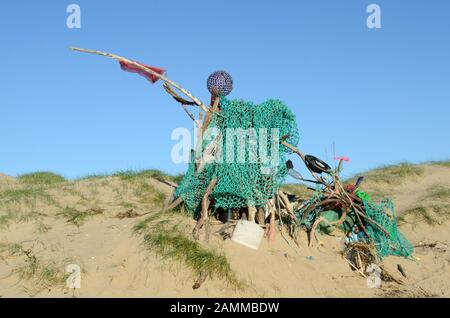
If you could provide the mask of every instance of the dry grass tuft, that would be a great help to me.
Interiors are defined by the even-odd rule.
[[[82,226],[86,221],[96,215],[103,214],[105,210],[101,209],[90,209],[83,211],[81,211],[75,208],[71,207],[66,207],[60,215],[62,215],[67,219],[66,222],[74,225],[78,227]]]
[[[21,183],[29,185],[49,185],[61,183],[66,181],[66,180],[63,176],[50,172],[34,172],[32,173],[24,174],[17,177],[19,178],[17,178]]]
[[[184,231],[186,227],[185,221],[178,213],[170,212],[161,212],[155,214],[136,224],[134,228],[135,233],[143,236],[143,245],[149,250],[155,253],[164,260],[175,261],[186,265],[193,273],[197,277],[206,277],[219,279],[223,280],[236,289],[244,289],[246,285],[243,281],[239,280],[233,270],[225,255],[207,247],[200,245],[200,243],[191,239],[189,234]]]
[[[397,165],[383,166],[358,175],[365,175],[367,181],[372,181],[376,183],[385,183],[391,185],[398,185],[402,183],[405,179],[409,177],[413,177],[422,176],[424,173],[424,169],[422,166],[405,163],[401,163]],[[347,182],[353,182],[356,178],[350,178]]]
[[[434,204],[426,206],[418,206],[408,210],[403,213],[398,219],[399,224],[405,223],[416,224],[422,221],[431,226],[441,225],[443,221],[450,219],[450,204],[432,205]]]
[[[44,258],[35,253],[32,248],[26,249],[20,244],[0,244],[0,253],[8,253],[9,257],[21,258],[23,260],[22,264],[16,267],[11,273],[18,275],[19,281],[25,282],[23,289],[29,296],[33,297],[45,290],[50,290],[53,288],[59,288],[64,289],[66,286],[66,281],[69,276],[66,272],[66,266],[75,262],[73,259],[68,258],[60,260],[54,258],[50,259]]]

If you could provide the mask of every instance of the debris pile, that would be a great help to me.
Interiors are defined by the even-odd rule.
[[[223,225],[217,233],[224,239],[233,237],[234,233],[239,233],[239,241],[245,245],[257,249],[259,244],[252,239],[260,235],[263,228],[267,238],[272,241],[277,230],[286,230],[297,244],[300,231],[307,231],[310,246],[320,238],[321,233],[327,234],[339,229],[342,233],[346,248],[343,253],[346,260],[358,271],[388,255],[411,257],[414,248],[398,230],[392,202],[388,199],[377,203],[358,188],[365,178],[361,177],[353,184],[346,184],[339,178],[345,161],[349,159],[345,157],[338,158],[339,163],[335,169],[315,156],[305,154],[298,149],[299,135],[295,115],[282,101],[272,99],[259,104],[241,100],[230,100],[226,97],[233,89],[233,79],[227,72],[219,71],[208,76],[207,87],[211,94],[211,102],[208,107],[185,89],[165,76],[165,70],[133,61],[110,53],[74,48],[77,51],[105,56],[119,61],[121,69],[142,75],[152,83],[161,80],[165,90],[182,108],[194,122],[198,131],[197,146],[192,150],[189,166],[184,178],[175,191],[174,199],[167,209],[182,205],[198,220],[193,232],[194,239],[200,239],[200,232],[204,230],[206,240],[210,238],[211,224],[215,222]],[[313,194],[308,200],[302,200],[279,189],[288,175],[300,181],[315,185]],[[312,179],[306,179],[295,169],[292,161],[286,157],[295,153],[311,173]],[[196,106],[198,117],[189,109]],[[242,241],[249,237],[249,242]]]

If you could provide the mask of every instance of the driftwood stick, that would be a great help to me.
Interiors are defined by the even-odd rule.
[[[201,128],[199,123],[197,121],[194,116],[189,110],[186,105],[182,104],[182,107],[183,109],[186,113],[193,121],[194,123],[197,127],[199,129]]]
[[[312,226],[310,231],[309,238],[308,246],[311,247],[312,247],[312,245],[313,237],[317,239],[316,233],[316,229],[320,222],[321,223],[322,221],[326,221],[326,219],[320,216],[315,220],[315,221]]]
[[[195,103],[191,101],[188,101],[179,96],[170,86],[167,82],[164,82],[163,84],[163,88],[165,89],[168,94],[172,96],[174,100],[183,105],[195,105]]]
[[[99,51],[80,48],[74,47],[69,48],[75,51],[103,56],[111,58],[116,60],[123,61],[129,64],[133,65],[150,74],[158,78],[174,87],[187,96],[197,105],[204,111],[207,113],[209,112],[209,109],[197,98],[188,91],[176,83],[164,76],[136,62],[114,54],[106,52]]]
[[[289,200],[285,194],[280,190],[278,191],[278,195],[280,198],[287,211],[291,214],[293,213],[292,205],[291,204]]]
[[[204,218],[204,222],[206,222],[205,234],[205,238],[206,242],[209,242],[210,230],[209,210],[210,202],[209,196],[217,183],[217,179],[215,177],[211,182],[207,189],[202,201],[202,218]]]
[[[183,202],[183,198],[181,196],[179,197],[168,206],[166,210],[171,210],[173,209]]]
[[[356,250],[356,266],[361,269],[363,266],[362,262],[361,257],[358,250]]]
[[[212,113],[214,113],[218,111],[220,102],[220,98],[215,98],[214,102],[211,106],[210,108],[210,112],[206,113],[205,119],[202,126],[202,134],[205,132],[209,125],[212,118]]]
[[[312,226],[310,231],[311,231],[312,235],[310,235],[309,236],[310,240],[309,243],[309,247],[313,246],[312,245],[312,236],[316,237],[316,230],[318,225],[322,222],[326,223],[328,225],[333,226],[337,226],[345,222],[349,208],[344,208],[343,210],[342,208],[342,213],[340,219],[336,221],[332,222],[329,221],[325,218],[321,216],[321,213],[319,213],[319,216],[315,221]]]
[[[361,210],[354,205],[353,205],[356,214],[360,215],[370,222],[376,225],[383,233],[389,237],[390,237],[390,234],[378,223],[372,219],[362,212],[361,211]]]
[[[343,162],[343,159],[340,159],[339,162],[338,166],[336,170],[336,173],[339,173],[341,171]]]
[[[276,212],[277,208],[276,207],[277,200],[275,197],[274,208],[270,209],[270,218],[269,225],[267,228],[267,236],[269,244],[273,242],[275,238],[276,229],[275,228],[275,220]],[[280,208],[279,205],[279,201],[278,204],[278,211],[280,214],[279,210]]]
[[[193,231],[193,235],[195,239],[199,239],[199,231],[201,228],[209,218],[209,213],[208,213],[210,201],[209,196],[217,183],[217,178],[213,178],[207,188],[203,197],[202,202],[202,209],[200,217]],[[208,238],[209,234],[208,232],[205,237]]]
[[[192,288],[195,290],[201,287],[201,286],[206,280],[208,276],[206,272],[202,271],[197,280],[195,282]]]
[[[304,222],[306,219],[309,213],[313,211],[316,208],[320,206],[323,206],[332,203],[337,203],[340,201],[337,199],[326,199],[319,202],[313,204],[307,208],[303,214],[301,221],[302,222]]]
[[[200,157],[197,159],[196,168],[196,172],[199,173],[202,171],[207,163],[214,159],[217,154],[219,144],[222,140],[221,133],[219,133],[216,137],[206,148],[207,149],[202,149],[203,142],[203,136],[207,129],[209,125],[212,118],[212,113],[216,113],[219,109],[219,105],[220,99],[216,98],[213,103],[209,109],[212,112],[206,113],[205,118],[203,123],[199,129],[197,137],[196,154],[202,152]],[[201,122],[201,119],[198,120]]]
[[[358,213],[354,207],[353,203],[352,206],[355,212],[355,214],[358,220],[358,222],[362,229],[368,238],[369,237],[370,237],[368,232],[366,228],[363,223],[359,213]]]
[[[193,102],[189,102],[185,100],[180,97],[172,90],[167,82],[164,82],[163,87],[166,91],[169,94],[178,102],[180,103],[183,109],[187,115],[191,118],[198,129],[200,129],[201,128],[199,122],[197,122],[194,116],[191,111],[187,108],[187,105],[195,105],[195,103]],[[201,114],[201,109],[200,112]]]
[[[220,142],[222,142],[222,137],[220,133],[219,133],[214,140],[211,141],[209,145],[205,148],[201,154],[201,157],[197,159],[196,168],[196,170],[197,174],[202,172],[205,167],[207,163],[209,163],[214,160],[219,153]],[[198,142],[197,149],[201,151],[200,147],[202,146],[202,141],[200,140]]]
[[[157,180],[160,181],[162,183],[163,183],[173,188],[173,189],[177,189],[178,188],[178,184],[174,182],[168,181],[170,180],[160,179],[162,180]]]
[[[253,222],[255,222],[255,220],[257,209],[255,206],[249,206],[247,207],[248,221]]]
[[[369,234],[366,227],[364,225],[360,216],[361,215],[365,216],[365,214],[360,211],[358,211],[358,209],[353,202],[346,191],[345,190],[340,182],[334,185],[336,186],[334,187],[339,186],[342,191],[341,192],[341,193],[353,209],[358,220],[358,222],[366,236],[369,237]]]
[[[305,155],[299,150],[294,146],[290,144],[285,141],[282,141],[282,145],[286,146],[288,148],[299,155],[302,159],[304,162],[305,160]]]
[[[199,109],[198,118],[197,122],[196,120],[197,132],[197,141],[200,141],[202,137],[203,132],[202,131],[202,125],[203,117],[203,113],[201,109]]]
[[[366,275],[359,269],[346,258],[344,258],[351,267],[353,268],[360,274],[365,278],[367,279],[367,275]]]

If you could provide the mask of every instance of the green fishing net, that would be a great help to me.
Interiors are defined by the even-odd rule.
[[[378,255],[381,259],[388,255],[410,257],[413,252],[413,246],[398,230],[393,203],[391,200],[387,199],[377,203],[372,200],[369,195],[360,190],[356,190],[355,195],[362,199],[365,213],[370,218],[378,224],[375,224],[367,219],[361,218],[367,230],[368,241],[374,244]],[[315,209],[304,216],[305,213],[310,206],[319,202],[324,198],[319,187],[315,193],[306,203],[303,208],[298,211],[296,215],[300,226],[303,226],[310,231],[314,222],[318,218],[319,214],[330,222],[334,222],[340,219],[340,212],[331,210],[323,212],[321,206]],[[351,231],[354,224],[357,224],[357,218],[355,212],[352,210],[348,212],[345,222],[339,226],[341,230],[347,233]],[[326,234],[332,231],[332,227],[323,222],[319,225],[318,230]]]
[[[389,199],[385,199],[379,203],[376,203],[360,193],[356,193],[356,195],[363,199],[364,208],[366,215],[381,226],[385,231],[381,230],[379,226],[369,221],[365,222],[370,240],[374,243],[378,253],[381,258],[390,255],[409,257],[413,254],[413,245],[399,232],[395,215],[393,202]]]
[[[299,139],[299,134],[295,117],[291,110],[279,100],[268,100],[260,104],[239,100],[229,100],[221,97],[221,111],[213,114],[208,130],[192,155],[187,173],[177,189],[175,196],[182,197],[191,214],[197,215],[201,210],[201,202],[206,189],[214,176],[218,181],[211,194],[215,209],[219,208],[237,208],[251,206],[263,206],[277,191],[287,175],[287,169],[285,163],[285,155],[292,152],[279,142],[285,140],[292,145],[297,146]],[[210,147],[217,149],[214,153],[218,154],[213,161],[205,164],[199,164],[199,156]],[[212,147],[215,140],[219,140],[216,146]]]

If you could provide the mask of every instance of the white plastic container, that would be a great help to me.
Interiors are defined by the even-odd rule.
[[[236,225],[235,229],[231,238],[232,241],[253,249],[258,250],[261,242],[264,235],[264,230],[258,225],[256,223],[243,220],[239,220]]]

